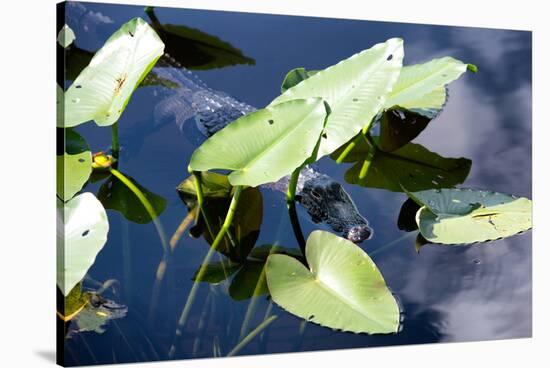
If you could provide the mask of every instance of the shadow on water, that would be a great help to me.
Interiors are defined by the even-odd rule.
[[[478,65],[478,75],[466,75],[449,87],[450,98],[444,110],[414,141],[414,145],[426,148],[424,157],[469,158],[459,162],[449,179],[462,186],[487,189],[531,197],[531,34],[527,32],[422,25],[156,8],[153,16],[189,38],[199,35],[219,40],[226,51],[206,54],[185,66],[203,70],[210,65],[233,66],[196,72],[211,88],[223,91],[254,106],[264,106],[274,98],[287,71],[297,66],[318,70],[389,37],[399,36],[405,38],[406,65],[448,55]],[[399,216],[406,195],[384,185],[360,186],[345,178],[353,164],[336,165],[329,157],[319,161],[317,169],[338,179],[375,231],[375,237],[360,246],[374,257],[387,283],[404,304],[405,316],[400,333],[389,335],[359,335],[337,332],[312,324],[306,324],[271,303],[265,295],[251,299],[249,294],[232,299],[230,287],[242,269],[215,283],[201,285],[174,358],[225,356],[237,345],[246,315],[250,331],[271,314],[279,317],[238,353],[253,354],[359,347],[525,337],[531,335],[531,233],[485,244],[465,247],[449,247],[427,244],[416,251],[414,234],[405,238],[403,230],[414,231],[414,222]],[[161,289],[153,325],[148,318],[158,265],[163,256],[155,226],[128,221],[117,203],[113,203],[108,213],[110,228],[109,239],[89,274],[96,280],[120,279],[120,303],[129,307],[127,317],[112,322],[103,334],[84,333],[66,341],[66,364],[117,363],[167,359],[177,321],[199,265],[210,243],[207,236],[193,238],[184,233],[176,246]],[[186,123],[182,132],[175,124],[154,125],[152,110],[164,95],[158,93],[163,87],[152,83],[137,90],[119,122],[123,149],[120,169],[156,197],[163,198],[160,220],[170,238],[189,211],[174,188],[187,177],[186,167],[199,135],[194,123]],[[79,70],[112,32],[131,17],[138,16],[148,19],[143,7],[117,5],[69,3],[66,19],[77,36],[70,70]],[[279,193],[262,189],[263,213],[260,230],[252,235],[256,245],[271,244],[296,248],[283,198]],[[110,131],[87,124],[77,128],[92,147],[108,148],[110,141]],[[299,213],[305,235],[318,227],[303,211]],[[379,166],[396,177],[401,174],[385,156]],[[85,189],[97,193],[104,181],[90,182]],[[35,352],[50,362],[56,358],[52,352]],[[227,44],[233,51],[226,63],[219,58],[227,55]],[[199,53],[203,46],[195,45]]]

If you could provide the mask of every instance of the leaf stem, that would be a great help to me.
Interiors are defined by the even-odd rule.
[[[222,240],[225,234],[229,228],[232,222],[242,190],[243,186],[237,186],[231,201],[230,206],[223,224],[207,253],[198,271],[182,312],[179,319],[176,331],[176,337],[181,334],[181,331],[185,324],[189,314],[197,292],[198,288],[206,273],[207,267],[219,244]],[[169,357],[173,357],[175,353],[175,340],[169,351]],[[199,197],[199,188],[197,191],[197,197]],[[202,203],[202,195],[200,200],[199,198],[199,203]]]
[[[257,335],[270,325],[273,321],[277,319],[278,315],[273,315],[264,321],[259,325],[252,331],[243,339],[228,353],[228,357],[236,355],[240,350],[244,347]]]
[[[306,244],[300,225],[296,210],[295,201],[295,196],[298,180],[302,167],[299,167],[293,172],[289,181],[286,197],[287,207],[289,212],[289,216],[295,236],[300,247],[302,253],[305,258],[305,248]]]
[[[118,160],[119,156],[120,148],[119,143],[118,122],[115,122],[115,123],[111,125],[111,132],[112,144],[111,148],[113,157]]]

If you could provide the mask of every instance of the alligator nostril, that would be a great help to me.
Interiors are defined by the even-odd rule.
[[[349,240],[355,243],[360,243],[371,238],[372,236],[373,230],[367,225],[359,225],[352,227],[349,231],[347,235],[348,240]]]

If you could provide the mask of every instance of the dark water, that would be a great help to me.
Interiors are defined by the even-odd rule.
[[[386,39],[398,36],[405,40],[405,65],[447,55],[478,65],[478,75],[467,73],[450,86],[450,99],[444,111],[415,141],[445,157],[466,157],[472,160],[472,169],[463,186],[488,189],[531,198],[531,34],[527,32],[390,23],[156,8],[160,22],[185,25],[219,37],[255,60],[255,65],[243,65],[196,72],[209,86],[257,107],[265,106],[278,94],[281,81],[288,70],[298,66],[314,69],[323,68]],[[337,165],[326,157],[316,167],[340,181],[376,231],[374,238],[362,244],[380,268],[388,285],[401,300],[405,314],[401,332],[391,335],[360,335],[338,332],[312,324],[303,327],[300,319],[273,305],[271,313],[280,317],[238,353],[255,354],[392,345],[531,337],[532,300],[531,287],[531,232],[482,245],[458,247],[428,245],[415,252],[415,236],[398,230],[396,223],[400,208],[406,198],[404,194],[349,185],[342,179],[348,165]],[[192,285],[191,278],[208,250],[205,240],[192,238],[185,234],[178,244],[161,288],[157,308],[149,319],[155,273],[163,253],[157,230],[151,223],[142,225],[130,222],[117,212],[109,210],[109,239],[89,273],[90,278],[100,282],[117,279],[115,301],[128,306],[128,317],[110,323],[104,334],[88,333],[79,334],[66,342],[66,363],[70,365],[168,359],[168,351],[174,339],[177,321]],[[149,190],[165,198],[168,204],[159,219],[169,238],[188,212],[174,189],[187,175],[186,168],[191,154],[198,143],[198,134],[192,124],[186,124],[182,133],[175,124],[154,127],[152,109],[158,101],[152,86],[137,90],[119,122],[123,153],[119,168]],[[228,282],[213,286],[201,284],[188,321],[176,345],[175,359],[211,357],[217,352],[224,356],[238,343],[239,334],[250,300],[235,302],[227,293]],[[96,51],[111,33],[132,17],[139,16],[148,19],[141,7],[87,4],[88,17],[75,22],[75,7],[68,7],[69,24],[76,34],[78,48]],[[276,244],[296,248],[282,194],[265,190],[263,194],[263,222],[257,244]],[[110,130],[89,123],[77,128],[95,151],[110,147]],[[263,296],[259,298],[249,327],[254,328],[263,320],[270,302]],[[316,227],[304,212],[300,215],[305,236]],[[84,190],[96,193],[101,183],[91,183]]]

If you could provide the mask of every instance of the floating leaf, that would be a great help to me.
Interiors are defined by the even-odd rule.
[[[254,297],[267,294],[268,290],[264,270],[265,262],[251,261],[247,261],[238,272],[233,279],[229,287],[229,294],[231,298],[237,301],[245,300]]]
[[[231,183],[230,185],[226,175],[210,172],[201,172],[202,192],[204,198],[229,198],[231,194],[232,188]],[[196,202],[196,181],[194,176],[190,176],[180,183],[176,189],[182,198],[190,208],[194,207],[194,203]]]
[[[195,171],[206,171],[212,169],[232,170],[228,178],[232,186],[245,185],[254,187],[263,184],[277,181],[284,176],[289,174],[311,157],[322,131],[326,114],[325,106],[321,98],[310,98],[293,100],[265,108],[239,118],[211,137],[195,150],[190,161],[190,168]]]
[[[408,66],[403,67],[400,75],[392,90],[384,104],[384,108],[387,109],[397,106],[422,115],[431,118],[435,117],[443,107],[446,101],[447,96],[445,86],[460,77],[467,69],[469,65],[450,57],[442,57],[425,63]]]
[[[166,45],[166,52],[172,57],[179,61],[183,67],[193,70],[204,70],[242,64],[255,65],[255,60],[244,55],[242,51],[217,37],[193,28],[187,27],[183,25],[163,24],[158,20],[152,7],[148,7],[146,11],[152,22],[152,26]]]
[[[318,72],[317,70],[312,71],[308,71],[304,68],[296,68],[289,71],[286,75],[281,87],[281,93],[283,93],[288,89],[293,87],[302,81],[310,77]]]
[[[154,65],[163,52],[164,45],[156,33],[146,22],[139,18],[134,18],[125,24],[109,38],[103,47],[95,54],[90,63],[74,81],[65,94],[65,127],[72,127],[93,119],[100,126],[111,125],[117,121],[125,108],[133,92]]]
[[[322,140],[319,149],[318,157],[329,154],[348,141],[364,127],[369,125],[381,109],[398,76],[401,69],[403,56],[403,40],[394,38],[382,43],[378,44],[332,66],[320,71],[286,91],[274,100],[271,105],[298,98],[321,97],[328,103],[331,109],[331,113],[328,117],[325,129],[326,139]]]
[[[397,225],[399,230],[401,230],[409,232],[413,231],[418,230],[418,226],[416,222],[416,214],[420,207],[415,201],[410,198],[407,199],[403,204],[400,211],[398,218]]]
[[[72,44],[76,37],[73,30],[66,24],[65,24],[59,32],[58,34],[57,41],[63,48],[67,48],[68,46]]]
[[[510,236],[531,229],[532,208],[531,201],[526,198],[517,198],[509,195],[488,191],[465,189],[442,189],[408,193],[414,200],[422,206],[416,215],[416,220],[423,237],[432,243],[455,244],[466,244],[494,240]]]
[[[258,188],[247,188],[242,191],[234,216],[233,220],[228,232],[218,246],[217,250],[233,261],[240,263],[244,262],[250,251],[254,246],[258,237],[263,217],[263,202],[261,193]],[[203,209],[196,225],[190,231],[194,237],[203,235],[206,241],[211,245],[216,235],[220,230],[230,205],[233,190],[226,176],[217,173],[203,172],[201,178],[204,197]],[[196,182],[193,175],[182,182],[178,187],[178,191],[182,200],[191,211],[196,205]],[[204,217],[205,212],[208,219],[207,223]]]
[[[65,201],[71,199],[74,195],[80,191],[89,178],[92,172],[92,155],[88,145],[80,135],[71,129],[66,129],[64,132],[64,153],[57,155],[56,169],[57,173],[56,182],[57,196]]]
[[[153,219],[135,193],[130,190],[125,184],[115,177],[111,176],[107,181],[102,184],[97,194],[98,198],[106,209],[111,209],[119,212],[127,219],[136,223],[143,224],[151,222]],[[150,191],[139,184],[132,178],[125,174],[126,178],[132,182],[145,196],[151,205],[155,212],[157,217],[165,210],[167,202],[166,199]]]
[[[96,333],[101,334],[105,332],[105,328],[109,321],[116,319],[124,318],[126,316],[128,309],[126,306],[118,304],[110,300],[106,299],[95,293],[88,293],[89,297],[89,303],[72,319],[67,336],[68,338],[72,338],[75,334],[92,331]]]
[[[307,320],[330,328],[359,333],[393,333],[398,331],[400,313],[398,305],[375,264],[363,250],[353,243],[330,233],[322,231],[313,231],[308,239],[306,246],[306,256],[309,266],[309,270],[296,259],[283,255],[270,255],[267,264],[267,282],[272,298],[276,303],[289,312]]]
[[[385,111],[382,115],[380,122],[380,135],[377,145],[382,151],[391,152],[397,150],[413,140],[415,138],[423,131],[431,120],[431,119],[420,114],[400,108],[392,108]]]
[[[349,183],[368,187],[384,189],[397,192],[403,192],[403,187],[413,191],[436,188],[452,187],[463,182],[468,175],[471,167],[471,160],[464,158],[446,158],[430,151],[418,144],[410,143],[395,151],[390,153],[382,151],[374,147],[379,140],[374,136],[372,144],[362,139],[350,152],[343,162],[356,162],[345,174],[345,180]],[[346,146],[333,153],[332,158],[336,159]]]
[[[57,270],[57,284],[64,295],[68,295],[75,285],[79,283],[93,264],[97,255],[106,243],[109,226],[105,210],[102,205],[93,194],[87,192],[77,196],[65,203],[59,200],[57,202],[57,251],[58,255]]]

